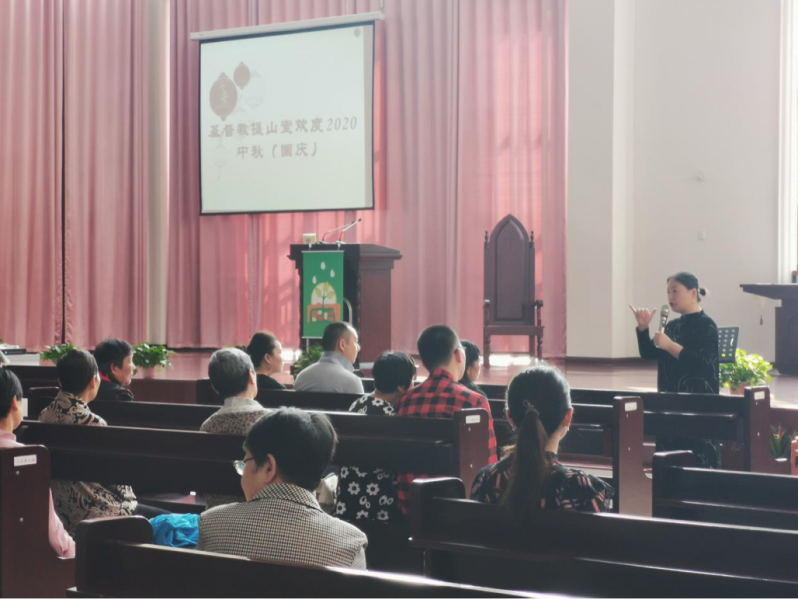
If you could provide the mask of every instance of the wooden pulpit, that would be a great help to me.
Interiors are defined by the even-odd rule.
[[[333,251],[340,250],[344,252],[344,297],[351,307],[351,319],[345,307],[343,319],[351,322],[359,334],[361,348],[360,361],[372,362],[383,352],[392,348],[391,337],[391,274],[395,261],[402,258],[401,252],[392,248],[371,244],[341,244],[340,249],[336,243],[317,243],[310,247],[306,244],[295,244],[290,246],[289,258],[294,262],[299,274],[300,292],[303,288],[303,253],[309,251]],[[300,302],[299,313],[300,339],[302,335],[302,306]]]
[[[742,291],[752,294],[782,301],[782,305],[776,308],[776,351],[774,364],[780,373],[793,375],[798,374],[798,284],[741,284]]]

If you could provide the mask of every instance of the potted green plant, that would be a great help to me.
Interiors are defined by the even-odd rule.
[[[735,362],[720,364],[720,386],[729,388],[734,393],[742,393],[747,386],[763,385],[772,379],[768,372],[773,368],[771,364],[760,356],[755,354],[749,354],[738,348],[735,357]]]
[[[323,353],[321,345],[313,343],[309,345],[309,347],[301,352],[300,356],[291,368],[291,374],[295,377],[304,369],[313,364],[319,361]]]
[[[771,454],[774,459],[789,458],[791,443],[795,435],[795,431],[789,431],[780,424],[776,426],[771,426],[771,435],[770,444]]]
[[[39,353],[40,361],[51,362],[55,365],[69,352],[76,348],[70,343],[50,346],[45,346],[45,350]]]
[[[134,346],[133,363],[137,371],[141,369],[145,377],[152,377],[156,374],[154,373],[172,365],[167,356],[175,353],[162,345],[146,343],[141,343]]]

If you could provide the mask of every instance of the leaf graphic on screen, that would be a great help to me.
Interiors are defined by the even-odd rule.
[[[251,109],[257,109],[262,104],[265,99],[266,87],[266,83],[262,76],[255,70],[252,75],[249,85],[249,87],[245,101]]]
[[[222,73],[211,88],[209,96],[210,106],[214,113],[224,121],[233,111],[236,107],[238,95],[236,86],[225,73]]]
[[[234,72],[234,80],[237,86],[243,90],[246,87],[250,80],[250,71],[248,67],[242,62],[238,66]]]

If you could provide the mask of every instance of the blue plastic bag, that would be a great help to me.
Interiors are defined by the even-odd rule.
[[[165,514],[149,519],[153,529],[154,543],[158,545],[182,548],[195,548],[198,542],[199,526],[199,515],[195,514]]]

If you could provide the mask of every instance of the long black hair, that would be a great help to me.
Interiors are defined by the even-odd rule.
[[[512,474],[500,501],[516,521],[524,521],[530,512],[540,508],[550,465],[545,453],[545,442],[556,431],[571,408],[570,387],[562,374],[556,367],[543,363],[518,373],[507,388],[506,397],[507,413],[518,428],[515,446],[505,449],[512,454]]]

